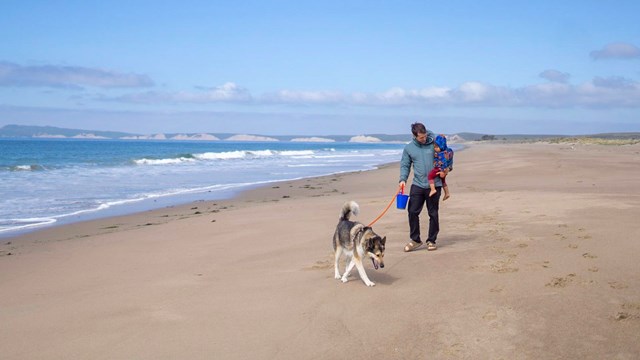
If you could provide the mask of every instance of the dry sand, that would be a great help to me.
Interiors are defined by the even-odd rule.
[[[441,231],[437,251],[401,251],[408,238],[406,212],[392,208],[373,228],[387,237],[386,268],[375,271],[367,261],[368,275],[378,285],[366,288],[355,271],[346,285],[333,278],[331,239],[342,203],[354,199],[361,207],[360,221],[368,223],[384,209],[397,187],[398,164],[377,170],[282,183],[244,193],[233,201],[208,201],[133,215],[73,224],[3,240],[0,246],[0,359],[372,359],[636,359],[640,357],[640,191],[640,145],[610,146],[556,144],[474,145],[456,154],[456,167],[448,179],[453,197],[441,204]],[[428,223],[423,216],[423,233]]]

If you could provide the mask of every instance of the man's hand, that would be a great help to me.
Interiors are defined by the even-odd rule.
[[[398,184],[400,187],[400,191],[398,192],[402,192],[404,195],[404,191],[407,185],[407,183],[403,181],[399,181],[401,182]]]

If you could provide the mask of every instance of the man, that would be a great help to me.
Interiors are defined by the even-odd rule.
[[[441,177],[434,178],[436,193],[429,197],[430,189],[427,177],[429,173],[433,168],[434,160],[434,133],[427,130],[422,123],[417,122],[411,125],[413,140],[405,146],[400,164],[400,185],[404,187],[409,176],[411,168],[413,167],[414,176],[409,194],[408,215],[410,234],[410,240],[404,248],[405,252],[414,250],[423,245],[420,235],[420,227],[419,216],[425,204],[429,217],[429,230],[426,242],[428,251],[437,250],[436,241],[439,230],[439,220],[438,215],[442,184]],[[439,175],[443,177],[449,170],[445,170],[445,174]]]

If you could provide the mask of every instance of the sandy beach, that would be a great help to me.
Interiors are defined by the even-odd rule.
[[[242,193],[238,198],[224,201],[206,201],[136,214],[67,225],[6,239],[0,243],[0,343],[1,359],[570,359],[636,359],[640,357],[640,266],[640,225],[640,144],[613,146],[572,144],[473,144],[456,155],[456,167],[447,179],[453,197],[440,205],[441,230],[436,251],[402,252],[408,237],[407,212],[393,208],[373,226],[376,232],[387,237],[386,267],[375,271],[368,261],[365,268],[376,287],[365,287],[355,270],[346,284],[334,279],[331,240],[342,204],[349,199],[359,202],[361,213],[356,219],[367,224],[382,212],[395,194],[398,178],[398,163],[377,170],[280,183]],[[428,222],[424,213],[421,227],[426,234]]]

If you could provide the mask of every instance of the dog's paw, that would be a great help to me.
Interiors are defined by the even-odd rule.
[[[342,276],[341,281],[344,283],[348,282],[348,278],[347,277],[343,277]]]
[[[369,282],[365,284],[370,287],[376,286],[375,285],[375,283],[370,281]]]
[[[335,274],[334,278],[340,280],[342,277],[340,274]]]

